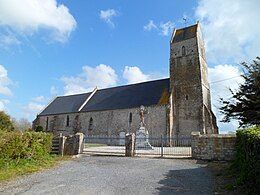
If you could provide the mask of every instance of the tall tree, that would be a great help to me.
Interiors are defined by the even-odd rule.
[[[32,128],[32,126],[30,122],[26,119],[24,118],[20,118],[22,119],[16,120],[14,117],[12,120],[14,127],[14,129],[15,131],[19,131],[23,132],[31,128]]]
[[[14,127],[11,119],[9,115],[8,116],[5,112],[1,111],[0,112],[0,131],[3,130],[9,131],[13,131],[14,129]]]
[[[239,121],[240,127],[255,125],[260,125],[260,58],[256,56],[256,59],[251,63],[244,62],[240,64],[244,67],[244,75],[240,75],[245,79],[244,83],[240,85],[238,91],[233,91],[230,89],[232,96],[229,100],[225,100],[222,98],[220,100],[222,106],[219,111],[224,114],[224,119],[223,117],[222,122],[230,122],[230,119],[238,119]]]

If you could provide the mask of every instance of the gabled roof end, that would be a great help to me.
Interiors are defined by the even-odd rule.
[[[55,98],[56,100],[58,96],[56,96],[42,109],[37,115],[37,116],[41,114],[50,104],[54,102]]]

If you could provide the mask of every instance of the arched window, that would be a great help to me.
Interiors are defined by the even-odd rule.
[[[48,129],[49,118],[47,116],[46,121],[46,132]]]
[[[129,118],[129,124],[133,123],[132,122],[132,113],[130,111]]]
[[[90,130],[90,132],[93,128],[93,118],[91,117],[89,121],[89,125],[88,130]]]
[[[66,126],[69,126],[69,115],[67,115],[66,122]]]
[[[185,56],[186,54],[186,50],[184,45],[182,48],[182,56]]]

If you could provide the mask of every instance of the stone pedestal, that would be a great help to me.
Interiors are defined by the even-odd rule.
[[[125,156],[129,157],[133,157],[135,154],[135,134],[133,133],[129,134],[128,133],[125,137]]]
[[[140,127],[136,132],[136,146],[135,148],[137,149],[150,150],[154,148],[150,145],[149,140],[149,136],[148,131],[146,131],[145,127]]]
[[[63,155],[76,155],[82,153],[84,148],[84,134],[82,133],[76,133],[78,134],[67,136],[62,136],[62,142],[63,148],[59,148],[64,151],[59,152]]]

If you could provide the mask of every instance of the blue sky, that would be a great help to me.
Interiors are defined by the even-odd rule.
[[[200,0],[196,1],[168,0],[145,0],[141,1],[133,0],[90,1],[46,0],[28,0],[24,1],[14,0],[0,0],[0,110],[4,110],[13,117],[18,119],[25,118],[31,121],[42,108],[53,98],[58,95],[81,93],[90,91],[96,86],[102,88],[156,79],[168,77],[169,73],[169,42],[173,28],[181,28],[187,25],[191,25],[200,20],[206,45],[207,59],[209,67],[209,79],[211,83],[211,90],[213,109],[219,120],[222,116],[217,110],[219,97],[228,97],[228,88],[236,89],[242,79],[238,75],[242,72],[237,63],[244,61],[250,61],[260,54],[260,26],[258,25],[260,17],[260,1],[256,0],[247,1],[239,0]],[[233,121],[228,124],[218,123],[221,132],[237,129],[237,122]],[[183,18],[188,18],[185,25]],[[214,81],[226,80],[220,83]]]

